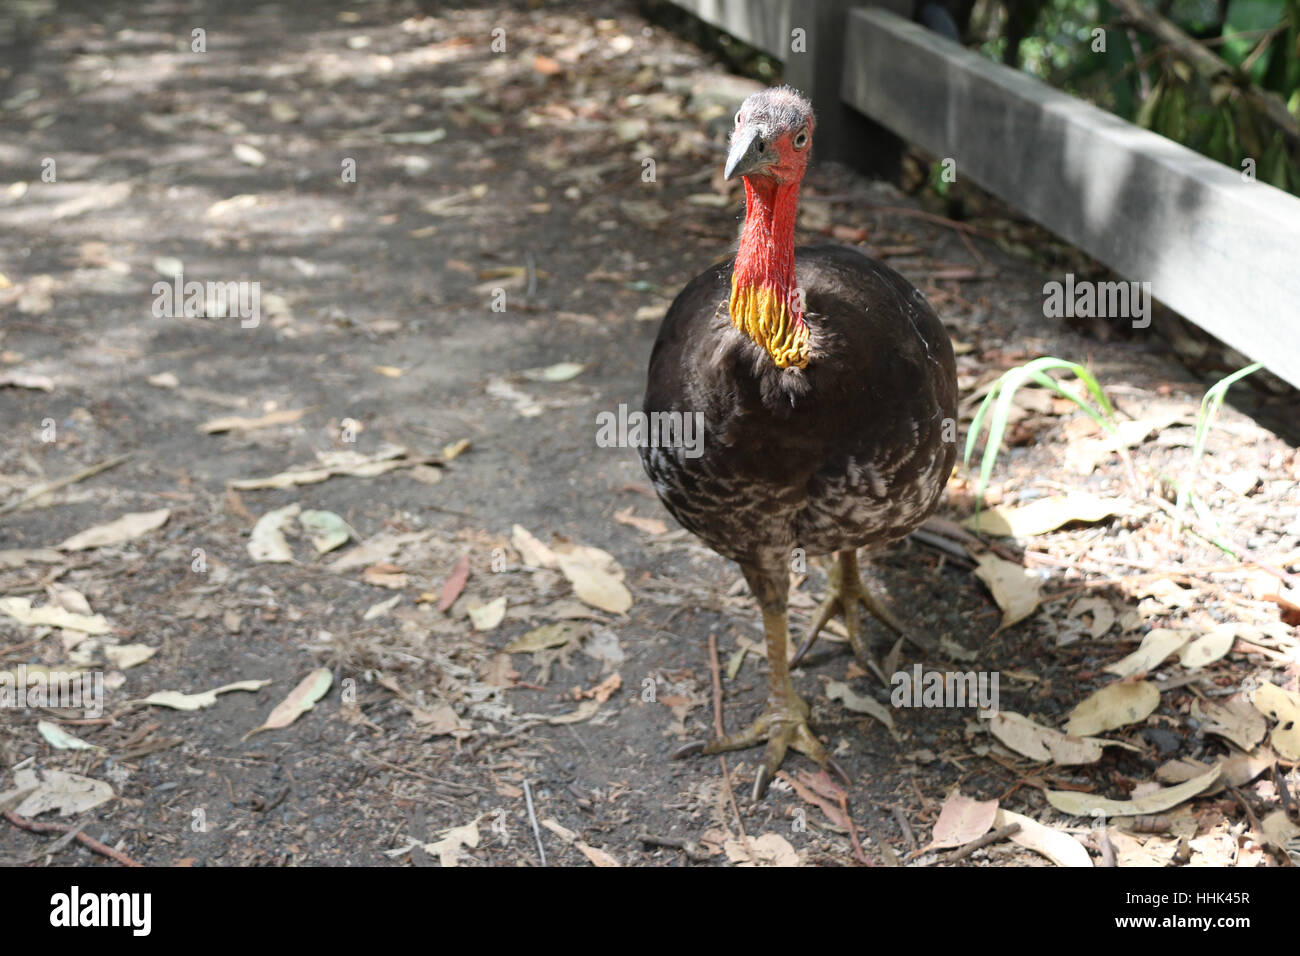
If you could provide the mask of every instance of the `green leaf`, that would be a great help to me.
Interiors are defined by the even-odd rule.
[[[1288,175],[1291,169],[1291,165],[1288,153],[1283,142],[1282,134],[1278,132],[1274,137],[1272,143],[1261,159],[1258,171],[1258,179],[1284,190],[1288,189]]]
[[[1155,85],[1146,99],[1142,104],[1134,121],[1139,126],[1146,129],[1151,129],[1153,119],[1164,89],[1164,78],[1162,77]]]
[[[1222,32],[1224,40],[1221,49],[1221,56],[1234,66],[1240,66],[1263,39],[1266,31],[1277,25],[1286,13],[1286,0],[1230,0]],[[1271,46],[1252,63],[1249,73],[1253,82],[1258,83],[1262,82],[1276,45],[1275,37]]]

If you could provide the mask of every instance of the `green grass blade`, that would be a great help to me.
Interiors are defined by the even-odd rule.
[[[1263,363],[1256,362],[1225,377],[1214,384],[1207,390],[1201,402],[1194,444],[1188,473],[1194,477],[1207,444],[1212,422],[1225,400],[1228,389],[1239,380],[1263,368]],[[1175,506],[1179,522],[1187,506],[1190,493],[1190,479],[1189,482],[1181,485]],[[1175,529],[1176,534],[1180,526]]]
[[[987,418],[988,430],[976,488],[976,512],[977,516],[998,455],[1015,393],[1030,380],[1074,402],[1102,429],[1113,435],[1117,430],[1113,420],[1114,410],[1095,377],[1083,365],[1048,356],[1036,359],[1007,371],[996,381],[981,403],[972,421],[967,437],[963,459],[964,466],[969,469],[975,445]],[[1080,380],[1100,408],[1100,412],[1079,396],[1067,390],[1047,373],[1055,370],[1067,370]]]

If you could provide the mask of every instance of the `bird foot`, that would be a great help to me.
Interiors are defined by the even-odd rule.
[[[752,799],[756,802],[761,799],[782,763],[787,752],[791,748],[808,756],[821,766],[834,772],[849,784],[849,778],[843,769],[827,752],[808,726],[808,705],[791,690],[785,695],[771,699],[766,710],[746,729],[714,740],[689,742],[673,753],[673,760],[701,754],[709,755],[748,748],[766,742],[766,748],[754,784]]]
[[[831,618],[837,615],[842,616],[854,655],[861,665],[883,677],[882,673],[870,649],[868,636],[865,631],[861,611],[865,610],[896,634],[904,636],[904,628],[883,601],[874,594],[862,580],[858,572],[856,555],[851,552],[842,552],[828,573],[828,596],[821,606],[817,616],[791,661],[791,666],[797,666]]]

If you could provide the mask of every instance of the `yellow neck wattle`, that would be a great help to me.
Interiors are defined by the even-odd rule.
[[[766,350],[777,367],[805,368],[808,364],[808,329],[802,318],[794,315],[788,295],[769,288],[739,284],[733,275],[729,311],[733,325]]]

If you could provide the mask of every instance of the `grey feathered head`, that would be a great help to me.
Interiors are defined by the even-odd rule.
[[[815,120],[811,103],[789,85],[761,90],[748,97],[737,112],[724,177],[729,180],[737,176],[766,176],[780,182],[800,178],[807,161]]]

